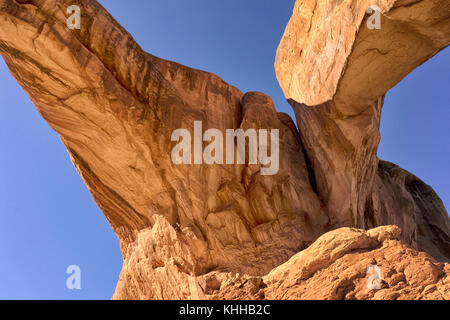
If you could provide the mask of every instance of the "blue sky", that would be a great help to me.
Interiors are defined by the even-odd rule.
[[[0,299],[108,299],[112,296],[122,265],[122,261],[117,238],[76,172],[57,134],[53,132],[36,111],[24,92],[10,75],[0,58],[0,103],[1,107],[0,128]],[[157,56],[218,74],[222,79],[244,91],[262,91],[272,97],[278,110],[294,115],[282,93],[276,80],[273,65],[276,49],[292,10],[294,1],[256,0],[197,0],[193,1],[177,0],[124,1],[102,0],[102,4],[135,38],[145,50]],[[416,70],[388,93],[382,117],[382,139],[379,151],[380,158],[391,161],[414,173],[435,189],[449,209],[450,202],[450,178],[448,168],[450,161],[450,127],[448,123],[450,116],[450,50],[448,48]],[[66,267],[72,264],[80,265],[82,273],[82,290],[66,290]]]

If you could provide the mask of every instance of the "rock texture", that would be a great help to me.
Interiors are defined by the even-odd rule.
[[[10,0],[1,0],[0,5],[0,50],[12,74],[24,88],[42,116],[59,134],[81,176],[118,236],[125,264],[118,285],[117,298],[133,296],[132,291],[155,291],[155,297],[171,297],[167,291],[157,296],[163,281],[180,282],[170,267],[189,275],[203,274],[213,269],[232,270],[258,275],[263,275],[309,244],[325,231],[327,221],[322,202],[311,187],[305,158],[295,125],[287,115],[276,112],[272,100],[262,93],[243,93],[214,75],[157,58],[144,52],[124,29],[95,1],[83,1],[81,29],[71,31],[66,26],[66,9],[71,1],[31,1],[23,4]],[[280,129],[280,170],[276,176],[261,176],[260,165],[174,165],[170,157],[175,142],[170,141],[174,129],[185,128],[192,132],[195,120],[203,122],[203,130],[214,128],[221,130],[243,128]]]
[[[450,298],[450,281],[449,277],[450,267],[449,263],[437,263],[425,253],[416,251],[397,240],[402,230],[395,226],[385,226],[367,231],[349,228],[342,228],[329,232],[322,236],[307,249],[295,255],[285,263],[271,271],[268,275],[261,277],[246,278],[235,276],[221,281],[208,281],[216,285],[216,291],[207,286],[212,292],[212,298],[227,299],[311,299],[315,300],[331,299],[336,300],[347,299],[384,300],[407,299],[430,299],[437,300]],[[370,265],[379,267],[380,273],[380,288],[369,289],[367,285],[372,273],[367,271]],[[207,275],[208,280],[215,275]]]
[[[124,262],[114,299],[298,298],[310,297],[323,298],[372,298],[371,294],[362,293],[360,268],[371,258],[389,254],[393,257],[379,262],[383,268],[393,268],[391,276],[404,274],[405,279],[391,285],[385,297],[397,298],[446,297],[448,267],[415,250],[417,246],[442,261],[449,259],[449,224],[447,212],[436,194],[420,180],[392,164],[378,161],[375,154],[379,138],[378,128],[383,96],[389,85],[383,84],[365,100],[353,90],[360,84],[350,81],[340,100],[331,96],[312,109],[309,101],[287,93],[297,114],[299,131],[287,114],[277,113],[270,97],[258,92],[243,93],[214,75],[161,59],[144,52],[126,31],[95,1],[79,1],[82,14],[81,29],[68,30],[66,8],[73,4],[70,0],[0,0],[0,51],[12,74],[24,89],[42,116],[60,136],[82,178],[119,238]],[[175,129],[184,128],[192,133],[194,121],[202,121],[204,129],[278,129],[280,133],[280,168],[277,175],[261,176],[262,164],[222,165],[175,165],[170,157],[174,144],[170,136]],[[428,12],[434,22],[427,34],[434,49],[421,56],[423,61],[446,45],[445,34],[435,32],[434,25],[447,26],[448,16],[434,16],[433,6],[419,14]],[[427,265],[421,276],[431,287],[424,291],[409,275],[420,271],[403,268],[401,264]],[[367,229],[386,224],[396,224],[402,228],[401,241],[393,240],[401,232],[392,226],[367,232],[341,228],[326,234],[311,246],[314,241],[326,232],[343,226]],[[351,46],[344,52],[356,69],[367,63],[366,56],[355,55],[359,47]],[[315,29],[327,19],[325,4],[317,2],[316,12],[322,12],[320,16],[308,18]],[[359,28],[360,20],[342,19],[342,32],[351,38],[351,30]],[[290,50],[284,37],[276,61],[301,61],[303,57],[281,59],[284,50]],[[419,64],[415,59],[403,59],[400,70],[411,70]],[[297,3],[292,22],[309,11]],[[310,75],[331,76],[337,71],[327,68]],[[330,272],[342,272],[347,281],[331,278]],[[301,281],[289,291],[285,285],[297,277]],[[314,46],[310,33],[297,38]],[[302,268],[315,271],[307,278],[297,272]],[[311,79],[311,87],[319,86],[321,80]],[[362,262],[355,267],[344,263],[352,263],[359,258]],[[324,93],[311,91],[311,96],[328,96]],[[324,279],[332,279],[323,288],[319,283]],[[314,285],[321,289],[314,292],[306,290]],[[370,51],[378,51],[377,42],[373,43]],[[329,250],[341,253],[327,257]],[[319,61],[326,59],[316,52]],[[404,74],[393,77],[399,80]]]
[[[450,259],[449,246],[450,232],[447,212],[434,193],[421,182],[422,187],[416,188],[426,192],[420,200],[407,185],[418,178],[404,180],[409,174],[398,168],[394,169],[385,163],[379,163],[376,153],[380,138],[379,129],[381,112],[385,93],[415,68],[450,44],[450,2],[443,0],[428,0],[333,1],[304,0],[296,2],[293,15],[287,27],[277,52],[275,67],[280,85],[295,111],[301,138],[317,184],[317,192],[326,205],[326,212],[333,227],[346,226],[365,228],[385,224],[396,224],[403,229],[402,238],[405,242],[426,250],[437,258]],[[416,221],[423,226],[424,221],[441,221],[433,232],[444,247],[428,240],[431,233],[427,231],[417,232]],[[376,5],[380,11],[380,29],[370,29],[367,22],[374,14],[365,14],[368,7]],[[425,201],[433,204],[424,206]]]

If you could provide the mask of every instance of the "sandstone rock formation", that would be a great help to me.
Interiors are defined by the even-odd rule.
[[[306,0],[296,2],[293,15],[287,27],[277,52],[275,67],[279,83],[295,111],[300,134],[316,181],[318,194],[326,205],[326,213],[330,217],[332,226],[351,226],[363,228],[386,224],[396,224],[403,229],[402,240],[415,246],[418,240],[421,249],[440,259],[450,259],[450,226],[447,212],[435,194],[417,178],[404,180],[409,174],[398,168],[394,169],[378,160],[376,153],[380,139],[379,128],[381,111],[385,93],[415,68],[450,44],[450,2],[443,0],[428,0],[328,1]],[[439,237],[439,244],[429,242],[430,232],[421,231],[417,233],[416,220],[423,226],[423,221],[433,221],[441,227],[433,228],[434,238]],[[366,9],[378,6],[380,18],[380,29],[371,29],[368,23],[375,13],[366,14]],[[423,186],[417,189],[425,190],[428,206],[408,186],[412,179]]]
[[[329,232],[322,236],[308,248],[294,256],[285,263],[273,270],[267,276],[247,278],[236,276],[220,281],[212,275],[207,275],[202,283],[215,284],[211,286],[205,285],[206,291],[212,293],[212,298],[227,299],[314,299],[363,299],[367,300],[428,299],[437,300],[450,298],[450,281],[449,277],[450,267],[449,263],[437,263],[424,252],[419,253],[397,240],[401,230],[394,226],[383,226],[366,232],[358,229],[342,228]],[[368,266],[377,266],[380,271],[380,288],[369,289],[367,285],[371,274],[368,270]],[[214,285],[219,289],[214,290]]]
[[[323,259],[319,269],[343,272],[350,281],[339,283],[339,277],[317,292],[316,298],[370,298],[374,296],[360,292],[361,270],[369,256],[380,257],[385,251],[395,257],[380,265],[385,268],[392,262],[427,264],[423,277],[431,287],[424,292],[409,276],[403,265],[395,264],[391,275],[404,274],[406,278],[391,285],[388,297],[446,297],[448,267],[406,246],[425,250],[439,260],[448,260],[450,232],[447,212],[433,190],[415,177],[392,164],[378,161],[375,153],[379,138],[378,127],[383,95],[393,82],[384,83],[363,100],[354,90],[361,84],[337,77],[334,81],[348,84],[342,95],[310,91],[311,95],[325,97],[328,101],[302,99],[285,91],[298,116],[298,130],[288,115],[276,112],[271,98],[259,92],[243,93],[214,75],[157,58],[143,51],[126,31],[95,1],[80,1],[82,20],[80,29],[68,30],[66,9],[73,3],[68,0],[0,0],[0,51],[12,74],[24,89],[42,116],[60,136],[82,178],[119,238],[124,263],[114,299],[255,298],[295,298],[312,297],[307,288],[322,279],[319,270],[293,289],[285,291],[284,274],[293,279],[298,276],[295,257],[301,257],[300,266],[318,268],[315,262],[302,261],[303,257],[321,256],[330,250],[343,252]],[[170,136],[175,129],[184,128],[192,132],[194,121],[202,121],[203,129],[278,129],[280,134],[280,168],[277,175],[261,176],[261,164],[188,164],[175,165],[170,157],[174,144]],[[343,226],[367,228],[394,223],[402,228],[401,243],[395,240],[399,232],[395,227],[370,232],[342,229],[326,234],[324,239],[342,236],[362,257],[357,257],[333,240],[322,240],[295,256],[327,231]],[[434,26],[449,20],[447,16],[432,16],[434,23],[426,33],[432,48],[417,59],[423,61],[448,43],[448,33],[435,35]],[[344,50],[348,72],[365,64],[365,58],[354,54],[359,47],[351,46]],[[418,65],[418,61],[403,59],[396,81]],[[360,21],[346,19],[342,29],[351,44],[351,30],[358,30]],[[325,5],[317,1],[318,18],[308,17],[318,27],[327,16]],[[340,73],[346,79],[347,72],[322,69],[319,77]],[[290,50],[284,37],[276,62],[282,61],[283,50]],[[316,39],[308,34],[297,37],[314,46]],[[308,10],[297,5],[291,25],[298,14],[302,15]],[[355,258],[363,261],[355,268],[344,266]],[[311,79],[312,88],[319,86],[321,79]],[[300,54],[287,62],[304,59]],[[330,291],[335,284],[340,288],[337,293]],[[284,76],[288,69],[287,65],[280,67]],[[310,108],[311,101],[321,106]],[[372,52],[378,48],[374,41]],[[318,61],[324,58],[317,52]],[[433,14],[432,6],[426,12]]]

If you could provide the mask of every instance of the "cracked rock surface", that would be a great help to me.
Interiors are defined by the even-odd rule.
[[[121,299],[328,298],[448,298],[448,264],[441,263],[450,259],[450,227],[448,215],[441,201],[431,188],[411,174],[376,157],[381,109],[385,92],[409,72],[448,44],[448,17],[443,9],[436,13],[435,6],[449,6],[445,1],[423,1],[425,8],[405,1],[380,3],[384,17],[390,15],[392,22],[406,24],[401,34],[413,37],[418,28],[413,20],[418,14],[425,28],[423,50],[402,51],[402,46],[386,43],[362,29],[364,1],[328,8],[324,1],[298,1],[277,55],[276,69],[280,83],[296,112],[298,129],[288,115],[277,112],[271,98],[260,92],[244,93],[212,74],[158,58],[143,51],[130,35],[94,0],[79,1],[82,13],[81,30],[69,30],[66,26],[68,0],[0,0],[0,52],[14,77],[27,93],[41,115],[59,135],[80,175],[119,238],[124,264],[113,299]],[[175,165],[170,157],[174,144],[170,136],[175,129],[184,128],[192,133],[194,121],[202,121],[203,129],[278,129],[280,136],[280,167],[277,175],[261,176],[261,164],[211,165]],[[367,51],[384,58],[391,51],[405,59],[396,62],[398,68],[386,83],[379,77],[371,78],[364,72],[368,56]],[[363,293],[364,272],[373,257],[381,269],[389,286],[375,292]],[[311,72],[308,86],[292,93],[284,88],[285,78],[296,79],[299,68]],[[341,25],[327,29],[331,34],[317,34],[317,28],[331,17],[331,12],[342,13],[352,19],[338,19]],[[365,90],[366,82],[353,80],[353,73],[380,85],[363,98],[356,90]],[[311,24],[309,34],[297,33],[297,21]],[[339,227],[368,229],[392,223],[400,227],[385,227],[367,231]],[[299,52],[291,45],[293,36],[305,51]],[[326,44],[335,46],[337,51],[315,50]],[[341,34],[346,39],[343,46],[336,34]],[[291,58],[282,58],[286,52],[293,52]],[[317,66],[308,58],[315,54]],[[417,284],[413,278],[424,279]]]

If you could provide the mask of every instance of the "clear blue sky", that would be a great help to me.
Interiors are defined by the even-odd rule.
[[[0,102],[1,106],[0,129],[0,299],[109,299],[113,294],[122,264],[118,240],[76,172],[65,149],[57,136],[40,117],[25,94],[8,72],[4,63],[0,58]],[[102,4],[130,32],[146,51],[163,58],[215,73],[244,92],[256,90],[272,96],[278,110],[293,114],[276,81],[273,65],[276,49],[292,10],[293,0],[197,0],[193,1],[177,0],[130,0],[126,1],[102,0]],[[450,203],[450,177],[448,167],[450,160],[450,127],[447,123],[450,119],[450,50],[446,49],[410,75],[388,94],[383,112],[380,157],[398,164],[416,174],[436,190],[449,209]],[[66,267],[72,264],[80,265],[82,273],[82,289],[78,291],[66,290]]]

